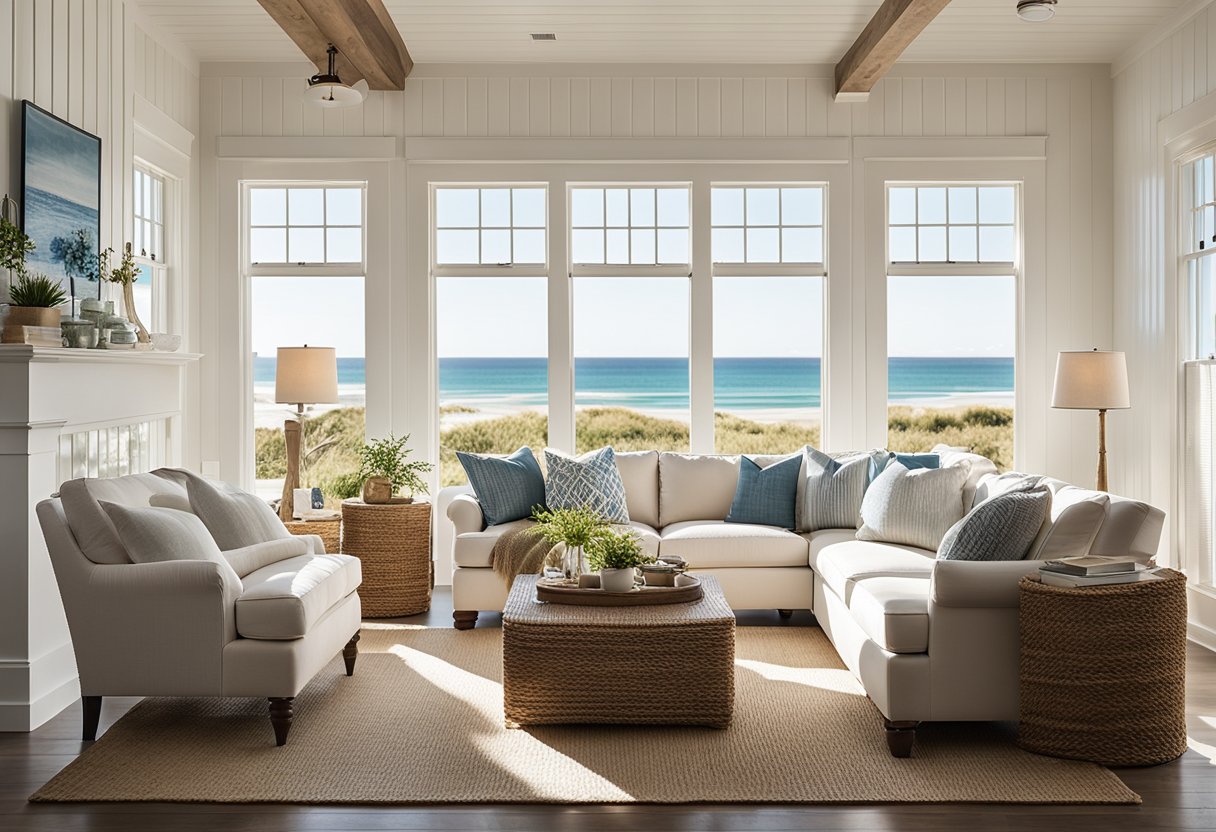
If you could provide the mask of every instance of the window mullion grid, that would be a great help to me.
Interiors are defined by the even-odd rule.
[[[508,226],[507,231],[509,239],[509,256],[511,265],[515,264],[514,236],[515,222],[513,200],[514,188],[507,188],[508,196]],[[546,215],[547,213],[547,199],[546,201]]]

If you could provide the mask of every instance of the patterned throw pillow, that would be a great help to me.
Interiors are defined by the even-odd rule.
[[[486,524],[492,526],[530,517],[534,507],[545,504],[545,489],[544,476],[531,449],[525,446],[506,457],[457,452],[457,456],[480,504]]]
[[[1016,488],[986,500],[949,529],[943,537],[936,557],[946,560],[984,561],[1014,561],[1024,559],[1034,543],[1051,506],[1051,493],[1046,487],[1037,484],[1027,488]]]
[[[964,465],[933,469],[909,469],[893,460],[868,488],[862,502],[861,513],[862,525],[856,533],[857,539],[909,545],[932,551],[937,550],[945,533],[963,517],[962,492],[967,480],[969,468]]]
[[[609,523],[628,524],[629,520],[624,485],[615,461],[615,454],[610,446],[576,457],[547,448],[545,454],[548,478],[545,484],[545,502],[549,509],[576,508],[588,508],[598,513]]]
[[[804,450],[805,468],[805,483],[798,531],[806,533],[824,529],[856,528],[863,498],[869,478],[869,471],[878,455],[869,453],[835,458],[809,446]]]
[[[795,526],[798,479],[802,464],[801,455],[794,455],[763,468],[754,460],[746,456],[741,457],[738,482],[730,510],[724,522],[776,526],[791,531]]]

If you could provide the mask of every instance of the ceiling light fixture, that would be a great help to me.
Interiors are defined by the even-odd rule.
[[[341,81],[335,70],[336,47],[331,43],[327,50],[328,59],[327,72],[314,75],[308,79],[308,87],[303,95],[305,100],[323,108],[333,108],[351,106],[362,103],[364,96],[359,90]]]
[[[556,41],[556,33],[549,33],[531,33],[531,38],[535,41]]]
[[[1018,0],[1016,8],[1016,14],[1022,21],[1037,23],[1047,22],[1054,17],[1057,0]]]

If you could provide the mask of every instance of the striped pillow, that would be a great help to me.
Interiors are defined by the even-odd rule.
[[[506,457],[457,452],[457,456],[480,504],[487,525],[491,526],[530,517],[534,506],[543,506],[545,502],[545,482],[538,463],[531,449],[525,446]]]
[[[938,469],[910,469],[893,460],[866,490],[860,511],[862,523],[856,534],[857,539],[909,545],[932,551],[937,550],[945,533],[963,517],[962,493],[968,477],[969,467],[964,465],[950,466]]]
[[[857,528],[862,501],[875,455],[866,453],[836,459],[808,445],[804,451],[805,480],[798,531],[806,533],[824,529]]]

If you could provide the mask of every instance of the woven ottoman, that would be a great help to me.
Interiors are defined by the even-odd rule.
[[[349,499],[342,502],[342,552],[360,558],[363,580],[359,592],[364,616],[370,618],[409,616],[429,611],[433,584],[433,566],[431,550],[431,505],[427,502],[368,504],[359,499]]]
[[[595,607],[536,602],[535,595],[536,575],[517,577],[503,611],[503,673],[504,711],[508,726],[571,723],[697,725],[725,727],[732,719],[734,695],[735,617],[714,577],[700,576],[705,597],[694,603],[624,607]]]
[[[1028,750],[1051,756],[1085,760],[1111,766],[1145,766],[1173,760],[1186,750],[1185,699],[1186,649],[1186,579],[1180,572],[1162,569],[1159,580],[1079,588],[1063,588],[1044,584],[1035,577],[1023,578],[1019,584],[1021,653],[1020,670],[1019,745]]]

